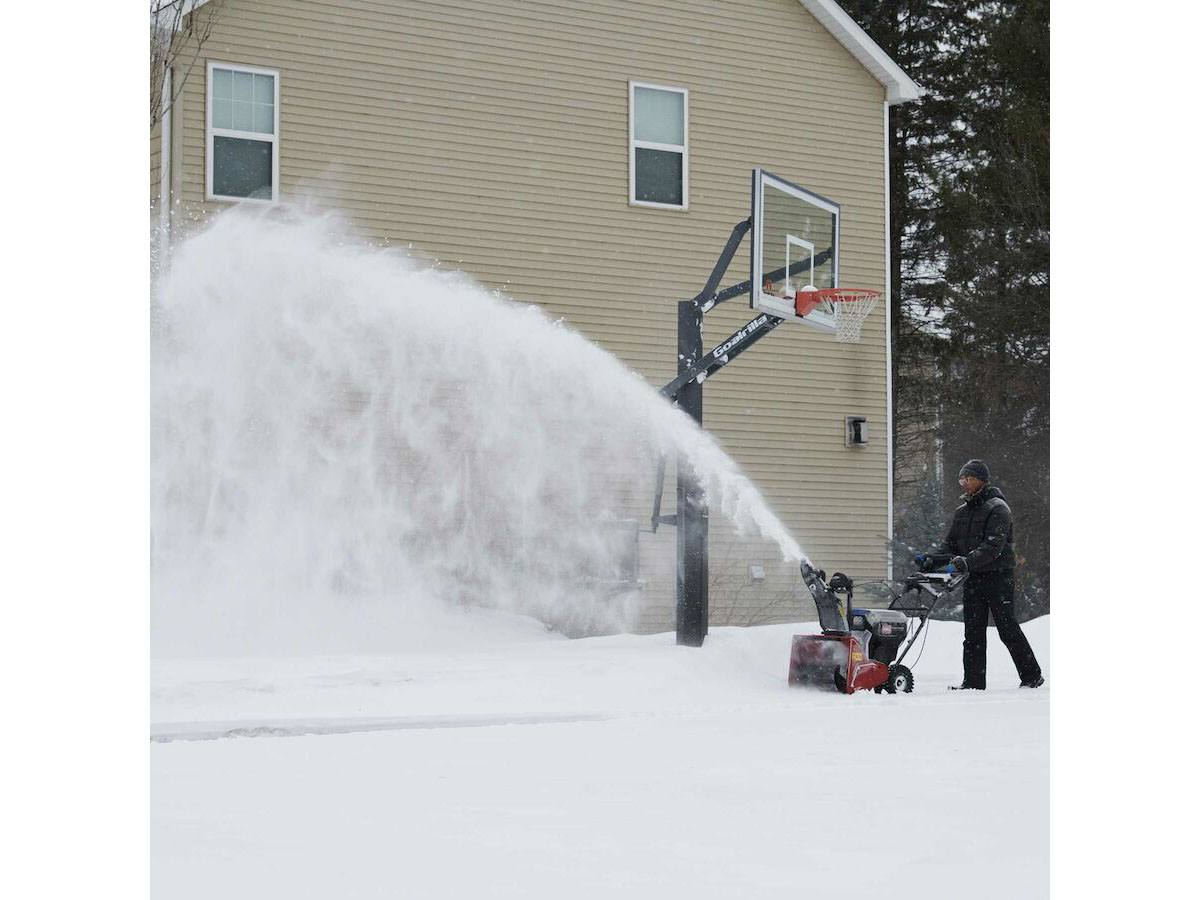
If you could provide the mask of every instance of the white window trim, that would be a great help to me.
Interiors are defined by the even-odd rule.
[[[205,113],[206,135],[205,166],[205,200],[271,205],[279,201],[279,167],[280,79],[278,70],[248,66],[240,64],[209,60],[206,67],[206,98]],[[212,127],[212,104],[213,70],[218,68],[239,72],[273,76],[274,93],[273,114],[273,135]],[[228,137],[270,142],[272,146],[272,193],[270,199],[217,195],[213,193],[213,149],[215,136]]]
[[[634,206],[684,211],[688,210],[689,198],[689,89],[630,80],[628,99],[629,171],[629,205]],[[683,94],[683,145],[666,144],[635,140],[635,90],[639,87]],[[636,200],[636,148],[681,152],[682,156],[682,205]]]

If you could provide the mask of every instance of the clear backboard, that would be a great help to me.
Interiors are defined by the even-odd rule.
[[[838,288],[840,206],[835,202],[760,169],[753,172],[752,201],[751,308],[788,320],[797,321],[827,332],[835,331],[833,304],[822,301],[804,317],[796,314],[795,293],[807,287]]]

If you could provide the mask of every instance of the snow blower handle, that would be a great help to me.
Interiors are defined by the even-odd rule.
[[[942,569],[951,562],[955,557],[951,554],[941,554],[937,553],[931,554],[919,553],[914,555],[914,561],[919,568],[919,571],[923,573],[933,572],[937,570]]]
[[[924,588],[936,595],[947,593],[957,588],[969,576],[966,570],[950,573],[943,571],[928,571],[910,574],[904,581],[904,593]]]

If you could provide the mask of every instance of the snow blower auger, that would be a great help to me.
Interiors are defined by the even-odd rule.
[[[902,662],[941,599],[960,585],[966,574],[924,573],[910,575],[904,582],[904,590],[886,609],[852,608],[853,580],[841,573],[836,573],[826,582],[825,573],[804,562],[800,569],[817,608],[822,634],[793,635],[788,680],[790,685],[808,685],[850,694],[857,690],[872,689],[877,693],[911,693],[914,684],[912,671]],[[909,593],[923,590],[932,596],[929,605],[911,605],[904,603]]]

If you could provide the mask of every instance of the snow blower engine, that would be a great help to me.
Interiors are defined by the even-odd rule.
[[[824,572],[803,561],[800,571],[816,603],[822,634],[793,635],[788,679],[790,685],[810,685],[849,694],[857,690],[872,689],[877,693],[911,692],[913,687],[912,671],[902,663],[940,598],[960,585],[965,576],[932,573],[910,576],[905,582],[905,592],[887,609],[853,608],[853,580],[841,573],[836,573],[826,582]],[[923,586],[934,598],[930,606],[897,606],[908,593]],[[914,629],[911,624],[918,619],[920,624]]]

